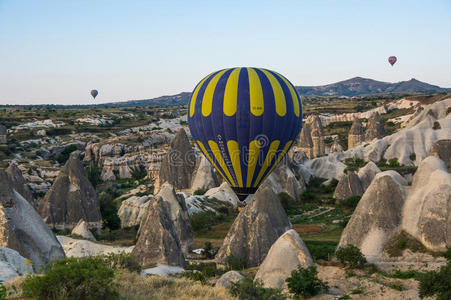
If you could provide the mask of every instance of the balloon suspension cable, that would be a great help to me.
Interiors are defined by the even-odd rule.
[[[240,201],[244,201],[247,197],[249,194],[253,194],[256,192],[257,188],[252,188],[254,187],[249,188],[239,187],[232,187],[233,190],[239,199]]]

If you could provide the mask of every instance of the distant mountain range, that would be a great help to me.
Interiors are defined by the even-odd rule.
[[[331,84],[319,86],[295,86],[298,93],[303,97],[328,96],[337,96],[335,97],[345,96],[349,97],[376,94],[406,93],[427,92],[451,92],[451,88],[443,88],[413,79],[396,83],[383,82],[361,77],[355,77],[350,79]],[[168,106],[187,105],[190,99],[191,93],[187,92],[174,95],[142,100],[135,100],[102,104],[96,105],[102,107],[128,107],[154,105],[163,106]]]
[[[304,97],[321,96],[349,96],[347,97],[375,94],[403,93],[426,92],[437,92],[441,91],[450,92],[451,89],[443,88],[420,81],[412,78],[410,81],[402,81],[397,83],[393,83],[378,81],[371,79],[359,77],[355,77],[347,80],[331,84],[319,86],[296,86],[296,89],[299,94]]]
[[[423,92],[427,93],[440,92],[451,92],[451,88],[443,88],[413,79],[396,83],[383,82],[361,77],[356,77],[346,80],[331,84],[319,86],[295,86],[298,93],[305,98],[323,96],[339,97],[344,96],[348,97],[369,95],[374,94],[405,94]],[[172,106],[187,105],[190,99],[191,92],[183,92],[175,95],[165,96],[149,99],[124,101],[107,103],[90,105],[31,105],[37,107],[71,108],[106,107],[136,107],[152,105],[161,106]]]

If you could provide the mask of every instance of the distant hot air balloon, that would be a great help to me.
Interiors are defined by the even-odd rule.
[[[226,69],[215,72],[206,77],[195,87],[189,104],[188,121],[192,137],[201,151],[233,189],[242,202],[249,194],[253,194],[264,180],[274,169],[295,142],[302,126],[302,106],[301,101],[293,85],[284,77],[276,72],[264,69],[243,67]]]
[[[397,60],[396,56],[391,56],[388,58],[388,62],[393,66],[396,62]]]
[[[94,89],[95,90],[91,90],[90,95],[91,93],[91,96],[95,99],[98,94],[98,91]]]

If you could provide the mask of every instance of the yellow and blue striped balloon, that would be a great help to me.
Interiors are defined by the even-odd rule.
[[[188,121],[192,137],[202,152],[243,201],[248,194],[254,193],[258,187],[277,165],[293,144],[302,127],[302,106],[301,101],[293,85],[284,77],[276,72],[260,68],[239,67],[221,70],[206,76],[195,88],[192,94],[188,110]]]

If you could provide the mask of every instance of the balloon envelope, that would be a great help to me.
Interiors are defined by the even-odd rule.
[[[90,92],[92,97],[95,99],[98,94],[98,91],[96,90],[91,90],[91,92]]]
[[[393,66],[396,62],[397,60],[396,56],[391,56],[388,58],[388,62]]]
[[[188,118],[189,127],[194,140],[201,151],[233,189],[240,199],[244,200],[248,194],[254,193],[258,187],[273,170],[294,143],[297,136],[302,126],[302,106],[301,101],[293,85],[283,76],[273,71],[259,68],[243,68],[226,69],[215,72],[207,76],[194,88],[189,105]]]

